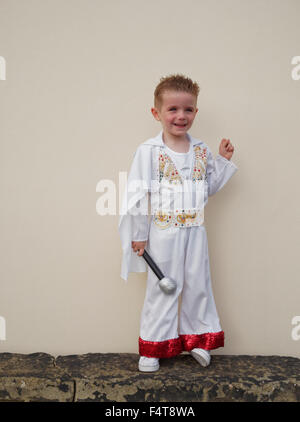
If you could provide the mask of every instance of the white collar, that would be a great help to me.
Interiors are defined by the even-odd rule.
[[[142,144],[143,145],[150,145],[161,146],[165,148],[166,145],[165,144],[162,137],[163,131],[162,129],[159,134],[156,137],[152,138],[149,139]],[[191,143],[192,143],[192,147],[196,145],[196,144],[200,144],[203,143],[202,141],[192,137],[188,132],[187,135]]]

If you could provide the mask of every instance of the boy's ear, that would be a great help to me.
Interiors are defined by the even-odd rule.
[[[160,121],[159,113],[158,113],[157,109],[153,107],[152,109],[151,107],[151,111],[153,115],[156,120]]]

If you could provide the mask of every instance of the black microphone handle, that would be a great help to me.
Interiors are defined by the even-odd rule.
[[[158,278],[160,280],[164,278],[164,275],[156,264],[151,257],[147,252],[144,248],[144,250],[143,257],[147,263],[148,263],[152,270]]]

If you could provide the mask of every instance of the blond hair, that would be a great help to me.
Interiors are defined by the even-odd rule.
[[[161,109],[162,101],[162,96],[164,92],[168,90],[179,91],[187,92],[193,94],[197,99],[200,89],[198,83],[194,82],[189,78],[181,74],[175,74],[169,75],[161,78],[159,83],[156,87],[154,93],[154,106],[159,109]]]

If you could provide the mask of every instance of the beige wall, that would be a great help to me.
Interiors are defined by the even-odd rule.
[[[120,278],[121,250],[118,228],[118,216],[99,216],[96,211],[96,203],[101,194],[95,189],[101,179],[112,179],[118,185],[119,171],[128,171],[137,146],[148,138],[157,135],[161,128],[150,112],[153,102],[153,91],[161,76],[180,71],[199,82],[201,90],[198,102],[199,110],[190,134],[207,142],[215,155],[222,137],[229,137],[235,148],[234,161],[239,170],[224,189],[210,199],[205,215],[209,242],[210,260],[215,298],[226,340],[225,348],[213,352],[217,354],[267,354],[300,356],[300,341],[292,339],[292,318],[300,314],[299,205],[299,131],[300,81],[292,78],[292,58],[300,55],[299,0],[156,0],[152,1],[130,0],[0,0],[0,54],[6,61],[6,80],[0,80],[1,255],[0,314],[6,321],[6,341],[0,341],[0,351],[27,353],[43,351],[54,355],[95,352],[137,352],[140,314],[144,299],[146,274],[130,274],[128,285]]]

